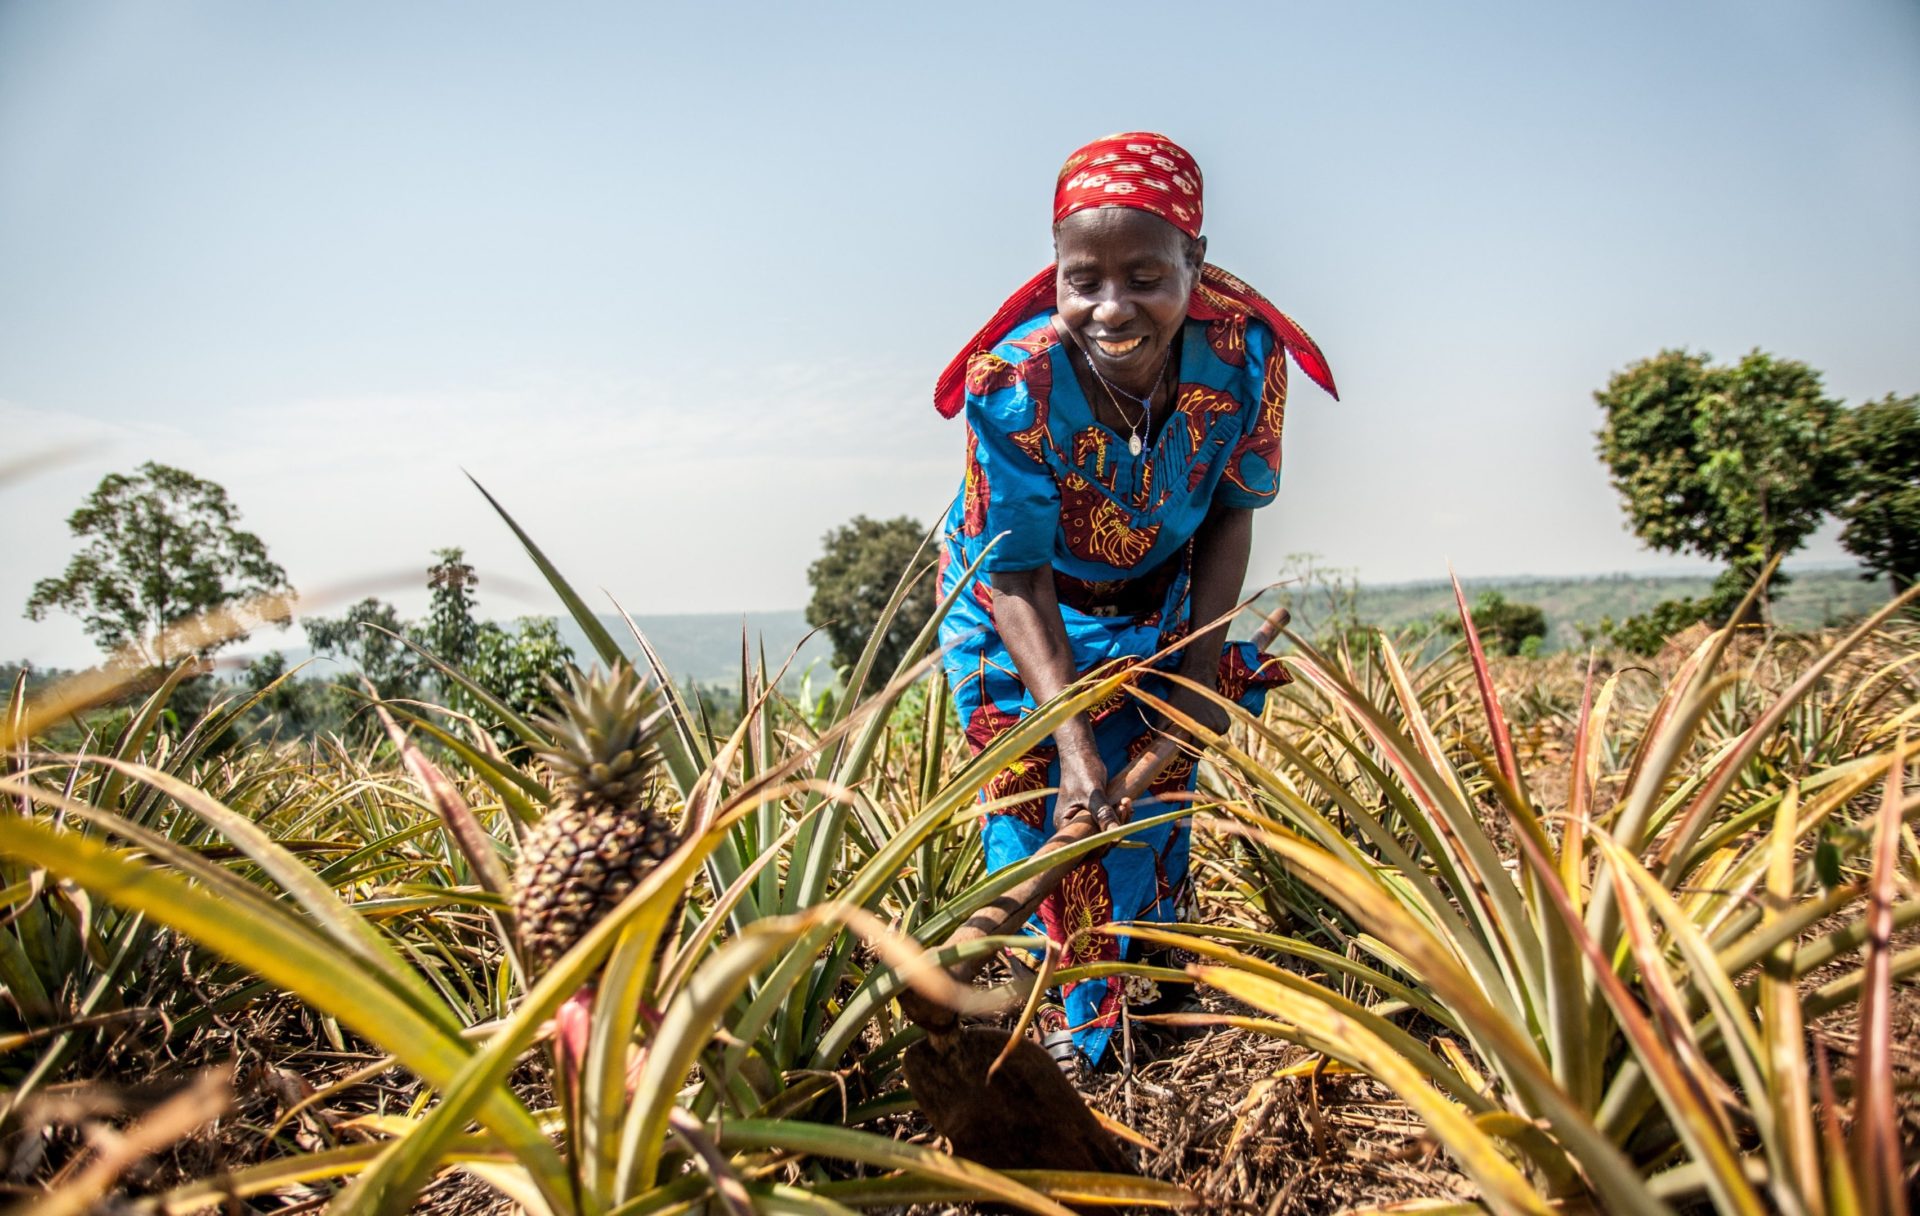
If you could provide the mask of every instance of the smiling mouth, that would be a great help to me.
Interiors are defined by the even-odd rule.
[[[1112,341],[1101,339],[1095,339],[1095,343],[1104,355],[1110,358],[1120,358],[1132,353],[1146,341],[1145,336],[1119,341]]]

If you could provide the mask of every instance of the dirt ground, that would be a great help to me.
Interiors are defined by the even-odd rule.
[[[1142,1154],[1143,1173],[1187,1186],[1200,1197],[1203,1211],[1261,1213],[1265,1216],[1327,1212],[1417,1198],[1469,1198],[1474,1189],[1424,1135],[1420,1122],[1383,1086],[1364,1077],[1335,1074],[1275,1078],[1284,1067],[1310,1057],[1307,1051],[1282,1041],[1233,1029],[1216,1030],[1184,1042],[1150,1062],[1152,1029],[1138,1026],[1135,1070],[1106,1078],[1088,1094],[1098,1110],[1136,1130],[1158,1147]]]
[[[1148,1146],[1134,1150],[1141,1173],[1192,1189],[1202,1211],[1264,1216],[1332,1212],[1417,1199],[1469,1199],[1474,1190],[1390,1091],[1363,1077],[1333,1073],[1275,1076],[1309,1054],[1280,1040],[1233,1029],[1213,1029],[1170,1043],[1163,1028],[1128,1021],[1116,1042],[1112,1065],[1082,1079],[1082,1091],[1097,1111],[1135,1131]],[[288,1003],[237,1028],[227,1043],[277,1044],[269,1055],[243,1049],[234,1078],[236,1105],[220,1120],[133,1169],[121,1194],[148,1192],[283,1151],[323,1148],[327,1134],[315,1110],[285,1118],[292,1107],[315,1090],[366,1067],[377,1056],[327,1050],[306,1012]],[[71,1177],[88,1160],[75,1125],[121,1124],[153,1108],[179,1086],[157,1082],[135,1087],[60,1085],[47,1090],[46,1127],[37,1135],[15,1135],[5,1144],[6,1188],[21,1197],[53,1178]],[[1898,984],[1892,1016],[1907,1157],[1920,1177],[1920,984]],[[499,1194],[460,1173],[437,1180],[414,1209],[442,1216],[472,1216],[511,1210]],[[415,1095],[405,1076],[392,1071],[341,1093],[330,1114],[403,1109]],[[1849,1006],[1808,1028],[1827,1049],[1837,1076],[1853,1070],[1855,1011]],[[293,1213],[319,1206],[321,1194],[281,1202],[257,1201],[249,1210]],[[907,1117],[895,1134],[937,1144],[923,1123]],[[1920,927],[1901,933],[1896,949],[1920,945]],[[1815,986],[1841,974],[1842,962],[1808,979]],[[1207,996],[1210,1010],[1234,1012],[1221,997]],[[216,1052],[217,1034],[198,1046],[208,1058]],[[952,1208],[925,1208],[906,1216],[929,1216]],[[111,1199],[97,1211],[130,1210]]]

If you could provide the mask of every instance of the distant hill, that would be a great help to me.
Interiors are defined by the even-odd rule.
[[[815,683],[827,679],[832,663],[832,645],[822,634],[807,638],[811,630],[800,610],[738,614],[673,614],[636,616],[633,621],[679,684],[691,679],[703,686],[717,684],[733,687],[739,682],[743,629],[752,661],[757,664],[763,648],[770,674],[792,657],[788,670],[790,684],[813,663],[821,665]],[[601,615],[601,623],[629,655],[638,654],[629,625],[619,616]],[[582,659],[590,657],[594,651],[574,621],[563,617],[557,622],[563,638]]]
[[[1461,581],[1470,603],[1486,590],[1497,590],[1510,601],[1535,604],[1545,612],[1549,626],[1545,650],[1562,649],[1579,645],[1578,624],[1597,624],[1603,616],[1618,620],[1646,611],[1664,600],[1705,595],[1713,583],[1710,576],[1655,576],[1618,574],[1583,578],[1514,578]],[[1774,620],[1788,629],[1809,630],[1865,615],[1885,603],[1891,594],[1886,579],[1863,580],[1855,568],[1796,570],[1773,606]],[[1357,599],[1357,616],[1363,621],[1389,630],[1455,610],[1450,583],[1438,580],[1382,586],[1361,586]],[[1324,592],[1316,588],[1294,593],[1295,618],[1308,625],[1326,612]]]
[[[791,689],[810,665],[817,665],[816,682],[827,679],[833,648],[823,635],[813,635],[800,610],[731,614],[666,614],[635,617],[635,621],[680,684],[692,679],[704,686],[737,687],[743,627],[755,662],[763,646],[770,671],[792,656],[787,682]],[[1511,601],[1537,604],[1549,622],[1547,651],[1579,646],[1578,625],[1611,616],[1615,621],[1645,611],[1664,599],[1705,594],[1713,581],[1709,576],[1657,576],[1622,574],[1584,578],[1512,578],[1462,581],[1470,602],[1487,589],[1498,590]],[[1775,619],[1790,629],[1811,629],[1860,617],[1885,603],[1890,593],[1886,580],[1864,581],[1851,568],[1799,569],[1774,606]],[[1360,586],[1356,614],[1361,621],[1391,630],[1454,610],[1449,584],[1439,580],[1376,586]],[[1311,587],[1292,591],[1296,624],[1310,630],[1327,612],[1325,588]],[[582,660],[590,660],[594,651],[570,617],[558,620],[561,635]],[[281,634],[257,634],[252,652],[280,648],[294,664],[311,655],[303,646],[275,645]],[[617,616],[602,616],[602,623],[629,654],[637,654],[628,625]],[[1236,636],[1246,636],[1256,619],[1248,613],[1237,625]],[[326,679],[339,678],[332,664],[322,664],[312,673]]]
[[[789,669],[790,680],[816,662],[822,679],[831,663],[831,644],[820,634],[803,643],[810,630],[800,610],[744,614],[687,614],[635,617],[635,622],[678,680],[732,686],[738,681],[743,622],[756,650],[763,643],[770,669],[776,669],[797,645],[802,648]],[[1540,605],[1550,623],[1547,650],[1579,645],[1578,625],[1610,616],[1616,621],[1647,610],[1664,599],[1706,594],[1713,580],[1708,576],[1655,576],[1623,574],[1585,578],[1515,578],[1462,581],[1470,602],[1487,589],[1498,590],[1510,600]],[[1862,616],[1886,602],[1890,593],[1885,580],[1865,581],[1852,569],[1798,570],[1774,606],[1776,620],[1790,629],[1811,629]],[[1454,610],[1450,585],[1438,580],[1359,588],[1358,618],[1389,630]],[[1320,590],[1295,593],[1295,617],[1310,627],[1325,598]],[[560,621],[561,633],[579,655],[589,656],[592,650],[571,620]],[[619,617],[604,617],[609,632],[630,649],[631,632]],[[1250,631],[1250,620],[1239,632]]]

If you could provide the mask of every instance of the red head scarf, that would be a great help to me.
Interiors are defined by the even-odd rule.
[[[1130,207],[1158,215],[1192,238],[1199,235],[1203,216],[1202,177],[1194,158],[1163,135],[1133,131],[1096,140],[1070,155],[1058,175],[1053,209],[1054,223],[1084,209],[1106,206]],[[1299,326],[1243,281],[1212,264],[1206,264],[1189,300],[1190,319],[1244,321],[1255,317],[1267,324],[1306,374],[1337,399],[1329,366],[1318,348]],[[935,404],[942,416],[953,417],[964,407],[966,366],[975,354],[993,349],[1017,324],[1056,305],[1055,267],[1051,264],[1011,295],[942,373],[936,385]]]
[[[1069,157],[1058,174],[1053,211],[1054,224],[1083,209],[1107,206],[1122,206],[1146,211],[1168,221],[1191,238],[1200,234],[1203,213],[1201,172],[1190,154],[1162,135],[1135,131],[1107,137],[1086,145]]]

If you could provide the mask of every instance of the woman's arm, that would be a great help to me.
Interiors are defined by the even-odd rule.
[[[1021,679],[1038,705],[1054,697],[1078,676],[1057,600],[1050,566],[1030,570],[992,573],[989,578],[993,591],[993,620]],[[1063,807],[1084,806],[1104,823],[1108,806],[1105,790],[1108,774],[1098,751],[1091,723],[1084,713],[1073,716],[1056,728],[1053,736],[1060,758],[1060,790],[1056,804]],[[1125,803],[1113,809],[1123,822],[1130,808]]]
[[[1252,529],[1252,509],[1214,505],[1195,535],[1192,565],[1191,621],[1199,629],[1233,608],[1241,596],[1249,560]],[[1217,689],[1221,653],[1227,632],[1226,621],[1192,636],[1185,646],[1179,674],[1209,690]],[[1216,733],[1225,729],[1231,719],[1225,710],[1213,701],[1182,687],[1169,698],[1175,707]]]

